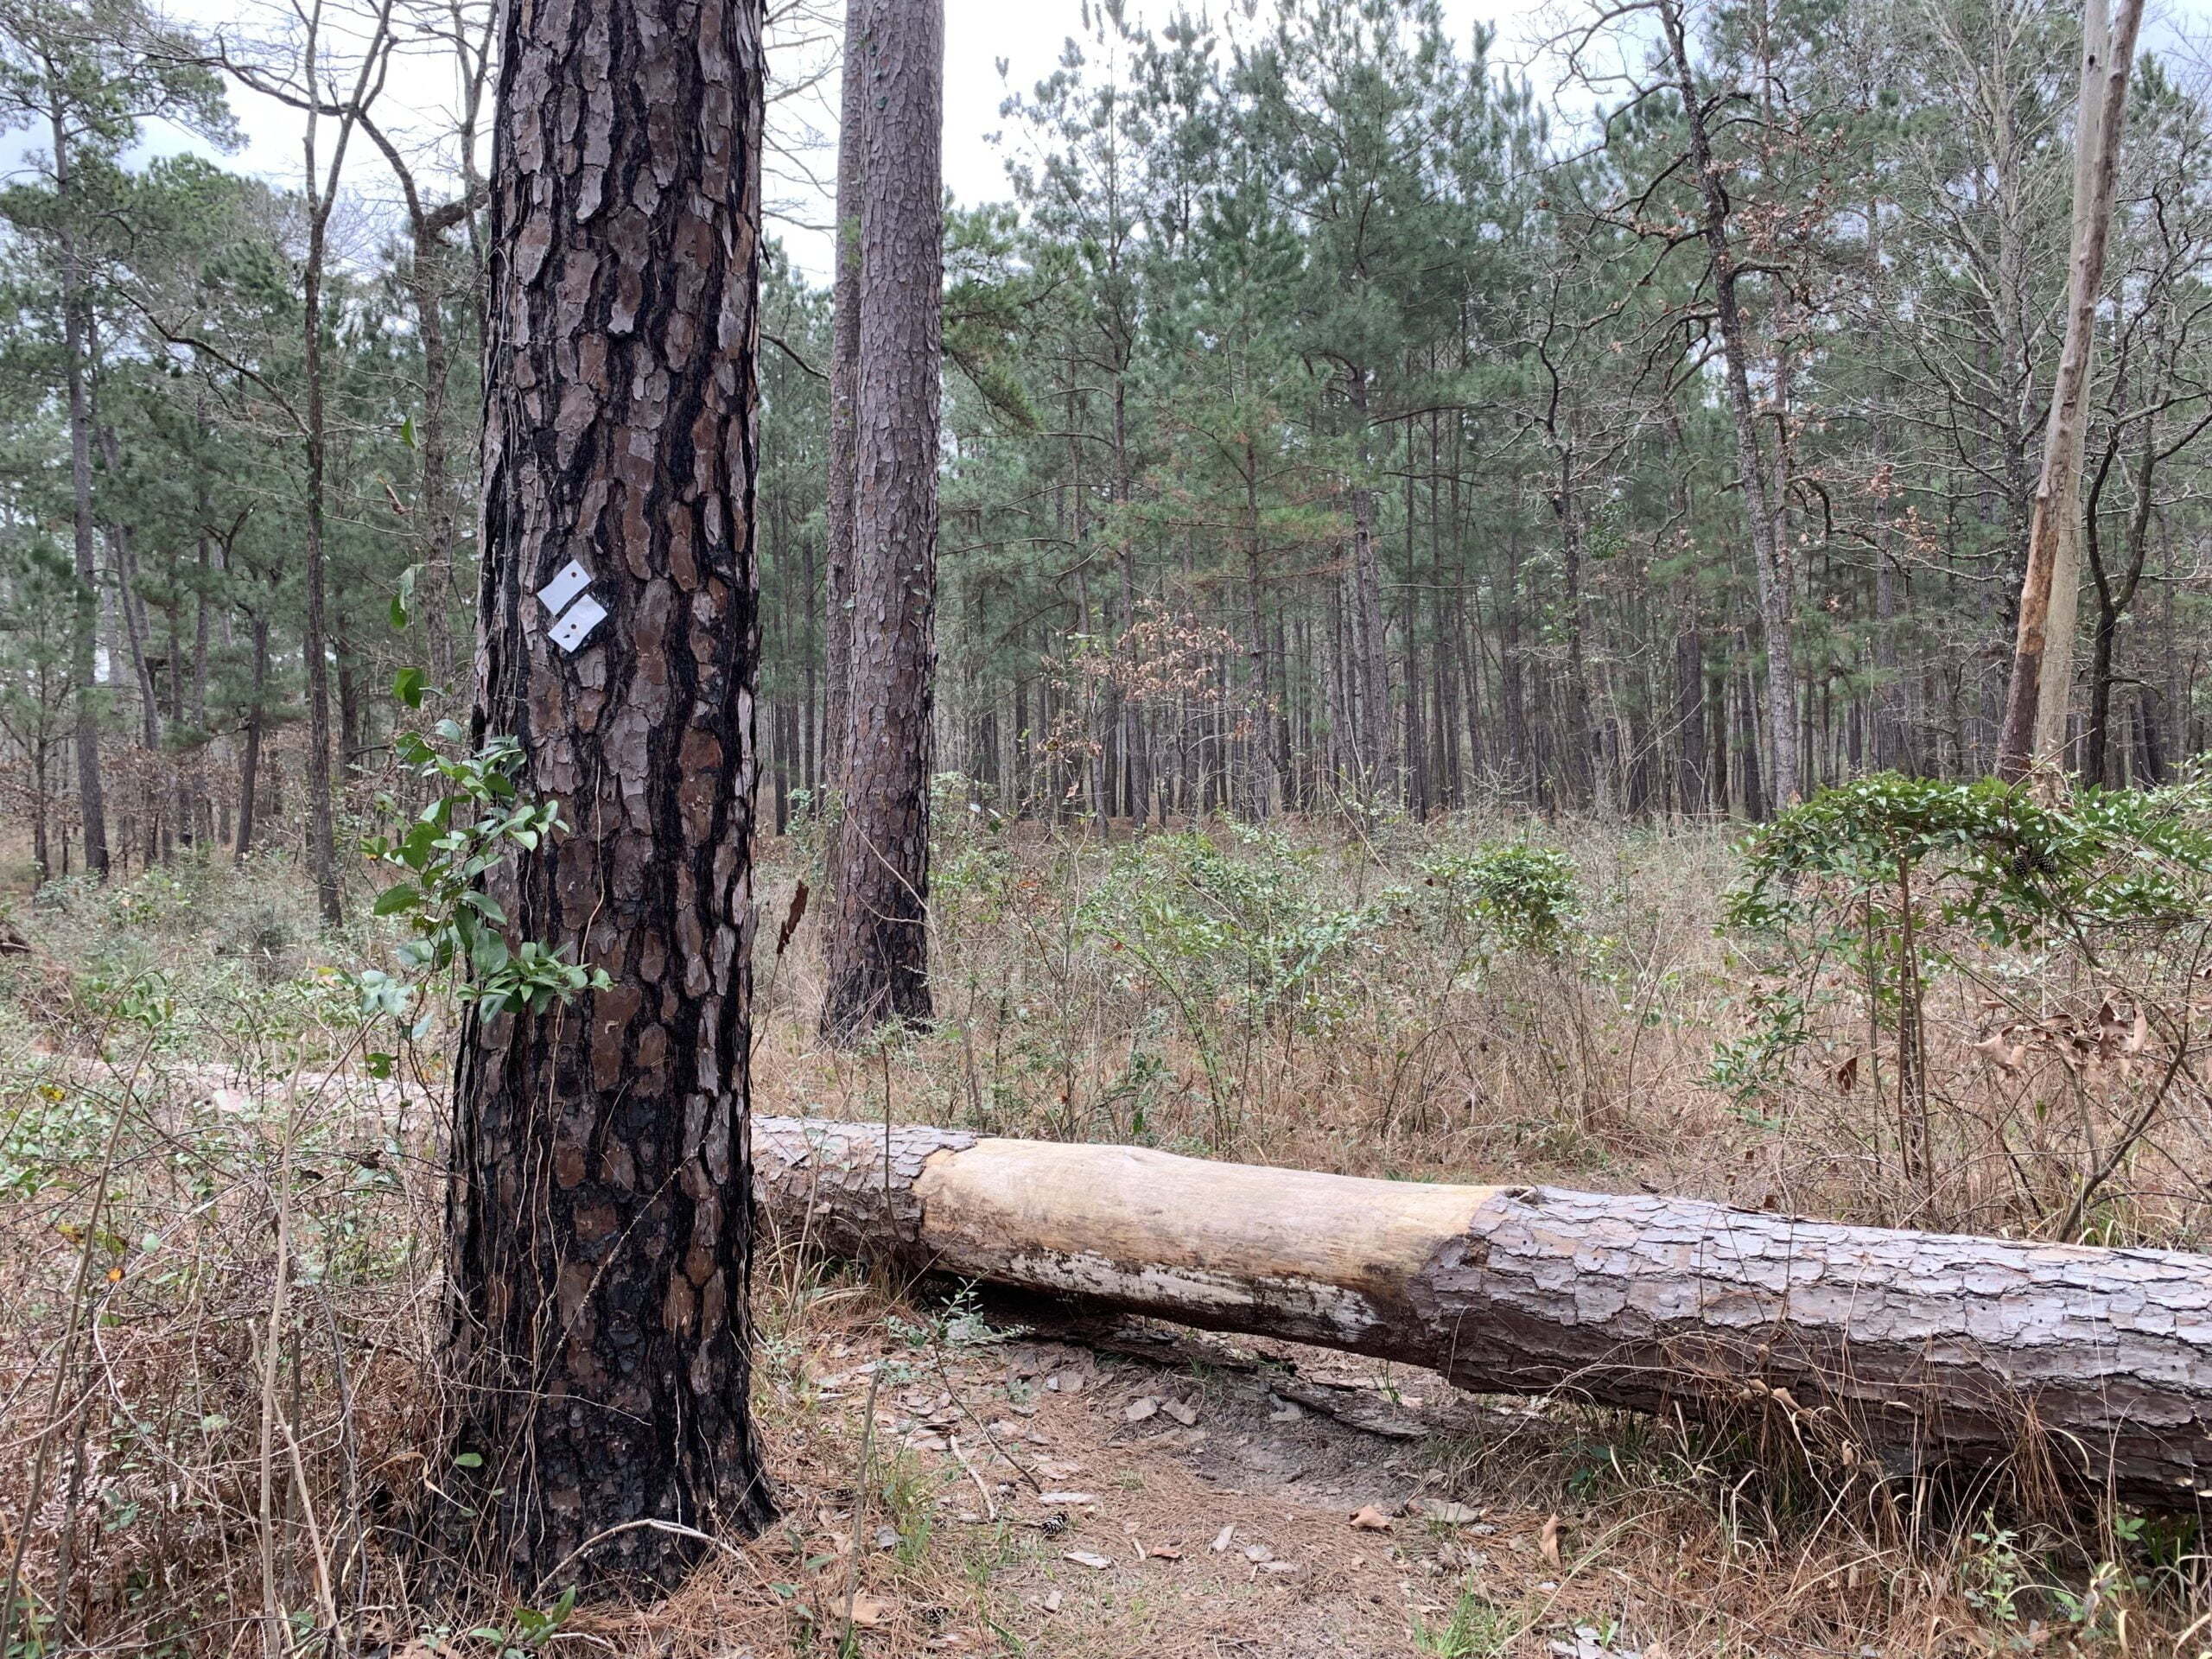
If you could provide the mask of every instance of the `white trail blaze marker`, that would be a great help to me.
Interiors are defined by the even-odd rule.
[[[604,607],[585,591],[592,578],[588,569],[578,561],[570,560],[537,594],[538,599],[556,619],[550,632],[550,638],[566,652],[573,653],[607,613]]]

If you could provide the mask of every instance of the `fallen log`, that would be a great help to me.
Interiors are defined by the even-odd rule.
[[[752,1125],[757,1202],[778,1230],[829,1251],[1013,1287],[1075,1295],[1207,1328],[1265,1335],[1427,1366],[1470,1391],[1567,1395],[1632,1410],[1780,1413],[1800,1440],[1897,1471],[1955,1464],[2009,1471],[2029,1494],[2086,1488],[2163,1509],[2196,1509],[2212,1491],[2212,1257],[2167,1250],[2073,1247],[1847,1226],[1681,1198],[1596,1194],[1538,1186],[1427,1185],[1203,1160],[1136,1147],[989,1139],[948,1129],[760,1116]]]

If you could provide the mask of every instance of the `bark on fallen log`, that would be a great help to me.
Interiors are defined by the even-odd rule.
[[[757,1200],[778,1230],[830,1251],[1035,1290],[1066,1293],[1209,1328],[1266,1335],[1425,1365],[1471,1391],[1567,1395],[1635,1410],[1779,1411],[1798,1433],[1850,1457],[1861,1448],[1891,1468],[2010,1465],[2028,1491],[2086,1486],[2161,1508],[2196,1509],[2212,1491],[2212,1257],[2173,1251],[2069,1247],[1846,1226],[1674,1198],[1600,1195],[1536,1186],[1439,1186],[1207,1161],[1128,1147],[990,1140],[950,1130],[760,1116],[752,1125]]]

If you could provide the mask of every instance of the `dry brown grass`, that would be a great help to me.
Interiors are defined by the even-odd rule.
[[[2104,1514],[2029,1524],[1926,1488],[1839,1489],[1746,1440],[1554,1403],[1471,1402],[1433,1440],[1400,1446],[1319,1421],[1274,1423],[1260,1371],[1179,1375],[1032,1342],[964,1342],[941,1303],[779,1259],[760,1284],[760,1415],[786,1522],[659,1605],[577,1614],[556,1647],[754,1658],[839,1651],[849,1595],[863,1613],[851,1651],[1074,1656],[1445,1653],[1543,1658],[1580,1624],[1615,1651],[1688,1655],[2191,1654],[2208,1644],[2195,1535]],[[23,1582],[97,1651],[264,1653],[274,1606],[303,1652],[333,1613],[367,1652],[491,1654],[468,1630],[511,1610],[426,1596],[385,1534],[433,1467],[440,1212],[435,1076],[397,1090],[326,1080],[357,1034],[321,960],[365,961],[370,939],[317,943],[296,883],[277,866],[143,880],[16,918],[38,950],[0,963],[0,1260],[7,1340],[0,1386],[0,1544],[23,1546]],[[1421,861],[1527,825],[1401,826],[1365,839],[1296,828],[1273,850],[1215,837],[1239,868],[1268,868],[1281,915],[1325,922],[1382,903],[1380,919],[1336,939],[1300,994],[1259,1007],[1198,934],[1180,990],[1101,934],[1095,912],[1128,849],[974,822],[940,859],[938,1027],[849,1057],[816,1043],[811,929],[770,955],[809,849],[797,839],[767,849],[755,1066],[762,1110],[931,1119],[1024,1135],[1122,1141],[1351,1173],[1668,1190],[1861,1220],[2047,1233],[2140,1103],[2144,1076],[2031,1052],[2008,1071],[1974,1048],[1993,1018],[1969,980],[1941,989],[1930,1038],[1942,1179],[1932,1197],[1900,1189],[1890,1126],[1866,1087],[1842,1091],[1821,1047],[1779,1090],[1749,1107],[1707,1083],[1713,1043],[1738,1034],[1764,963],[1713,930],[1734,859],[1722,834],[1560,825],[1533,831],[1573,858],[1583,901],[1573,950],[1484,954],[1422,909]],[[2111,1180],[2094,1217],[2104,1236],[2202,1244],[2207,1115],[2177,1096]],[[967,1430],[1027,1404],[1047,1444],[1012,1449],[1100,1498],[1047,1534],[1033,1486]],[[1388,1533],[1354,1532],[1348,1510],[1424,1493],[1480,1506],[1496,1533],[1468,1536],[1400,1516]],[[1205,1446],[1133,1433],[1121,1407],[1173,1388],[1205,1396]],[[2006,986],[2061,1024],[2094,1008],[2106,987],[2052,975]],[[962,1457],[899,1433],[912,1390],[953,1397]],[[1277,1574],[1206,1548],[1224,1524],[1295,1567]],[[1080,1395],[1038,1390],[1038,1376],[1066,1363],[1096,1376]],[[869,1428],[863,1364],[899,1367]],[[1840,996],[1821,1041],[1859,1047]],[[1400,1375],[1389,1386],[1439,1397],[1440,1382]],[[1115,1562],[1097,1572],[1064,1559],[1080,1548]]]
[[[952,892],[938,892],[938,1028],[882,1054],[843,1056],[816,1042],[810,1017],[818,988],[804,928],[786,959],[766,965],[754,1081],[760,1110],[861,1117],[900,1116],[1048,1139],[1130,1140],[1209,1155],[1371,1175],[1470,1181],[1503,1176],[1625,1191],[1635,1185],[1868,1224],[2047,1236],[2160,1078],[2152,1065],[2081,1065],[2056,1037],[2002,1065],[1980,1044],[2004,1022],[2090,1032],[2116,981],[2042,961],[2031,971],[1989,957],[1932,986],[1927,1018],[1938,1177],[1927,1194],[1900,1182],[1893,1125],[1874,1092],[1890,1037],[1869,1040],[1855,988],[1824,974],[1813,1040],[1791,1073],[1759,1101],[1741,1101],[1710,1081],[1715,1045],[1751,1028],[1752,993],[1781,984],[1769,950],[1719,931],[1720,898],[1737,874],[1733,830],[1567,824],[1538,828],[1535,838],[1569,854],[1580,874],[1582,944],[1562,954],[1509,950],[1482,964],[1463,935],[1395,915],[1350,946],[1321,1005],[1285,1018],[1210,1008],[1231,1063],[1220,1091],[1171,1001],[1084,918],[1121,849],[1027,830],[978,838],[955,851]],[[2183,1089],[2101,1198],[2099,1230],[2112,1242],[2201,1247],[2212,1235],[2212,1115],[2202,1091]],[[1420,878],[1420,860],[1471,842],[1528,835],[1528,824],[1473,822],[1398,829],[1382,845],[1295,829],[1297,905],[1320,917],[1345,914]],[[771,940],[802,870],[789,858],[772,865],[762,906]],[[2184,966],[2174,983],[2141,988],[2183,1008],[2202,991]],[[1867,1057],[1864,1080],[1839,1088],[1834,1068],[1851,1053]]]

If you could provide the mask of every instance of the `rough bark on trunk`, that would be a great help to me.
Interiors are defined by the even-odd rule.
[[[1546,1187],[1431,1185],[1198,1160],[1135,1147],[982,1139],[959,1131],[763,1117],[754,1124],[760,1204],[786,1237],[995,1283],[1077,1295],[1210,1328],[1264,1334],[1426,1365],[1472,1391],[1562,1394],[1636,1410],[1777,1409],[1804,1435],[1848,1435],[1892,1468],[2012,1464],[2024,1484],[2048,1478],[2167,1507],[2191,1508],[2212,1484],[2212,1257],[2169,1251],[2062,1246],[1847,1226],[1668,1197],[1597,1195]]]
[[[489,883],[519,938],[548,941],[613,982],[569,1007],[468,1020],[456,1074],[454,1358],[463,1389],[453,1451],[482,1458],[440,1478],[466,1480],[479,1553],[521,1586],[535,1586],[578,1552],[584,1579],[668,1583],[696,1553],[696,1541],[663,1527],[750,1531],[771,1512],[748,1418],[749,1159],[747,1127],[757,626],[754,507],[763,15],[760,0],[702,8],[677,0],[583,0],[575,6],[505,10],[491,214],[477,738],[510,733],[524,751],[524,791],[556,803],[569,830]],[[537,591],[574,558],[607,615],[571,655],[556,645]]]
[[[2060,763],[2066,735],[2082,560],[2080,489],[2088,416],[2097,303],[2101,296],[2127,87],[2142,12],[2141,0],[2122,0],[2116,20],[2108,20],[2105,0],[2088,0],[2077,128],[2067,328],[2052,394],[2041,476],[2037,482],[1996,770],[2000,778],[2017,780],[2036,762]]]
[[[944,35],[941,0],[866,0],[865,76],[874,94],[864,101],[861,237],[861,282],[855,402],[855,454],[849,732],[836,860],[837,893],[828,926],[822,1032],[830,1041],[854,1042],[886,1020],[928,1021],[932,1012],[927,968],[928,800],[933,690],[943,239],[940,146]]]

